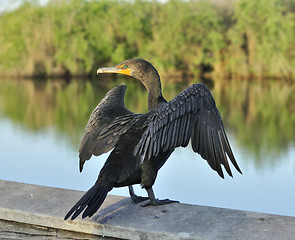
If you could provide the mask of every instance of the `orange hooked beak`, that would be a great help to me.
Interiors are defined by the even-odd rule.
[[[121,66],[110,67],[106,67],[100,68],[97,70],[97,74],[104,73],[118,73],[130,76],[131,72],[131,70],[127,68],[124,68],[124,65],[119,65]]]

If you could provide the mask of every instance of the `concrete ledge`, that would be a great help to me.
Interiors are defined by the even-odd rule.
[[[101,237],[123,239],[197,239],[201,240],[222,239],[228,240],[233,239],[266,239],[295,239],[295,218],[283,216],[218,208],[176,203],[162,206],[144,208],[132,204],[129,198],[109,195],[99,211],[91,219],[77,219],[73,221],[63,221],[64,216],[67,212],[83,194],[83,192],[71,190],[25,184],[0,180],[0,238],[8,235],[16,229],[19,224],[25,225],[25,229],[31,229],[40,240],[42,235],[49,239],[51,235],[55,238],[80,239],[88,239]]]

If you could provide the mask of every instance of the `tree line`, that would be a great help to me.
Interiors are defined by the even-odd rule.
[[[98,1],[90,0],[51,0],[44,6],[33,0],[26,0],[17,9],[0,13],[0,75],[15,76],[37,76],[41,77],[58,76],[93,76],[99,66],[112,65],[129,58],[136,57],[147,59],[153,63],[162,75],[191,76],[201,76],[208,73],[216,77],[245,78],[266,78],[270,77],[294,79],[295,75],[295,0],[260,0],[186,1],[175,0],[165,1],[150,1],[138,0],[130,1],[116,0],[110,1],[102,0]]]

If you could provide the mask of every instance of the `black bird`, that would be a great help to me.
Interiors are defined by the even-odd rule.
[[[238,172],[242,173],[234,157],[224,129],[222,119],[209,89],[203,84],[193,84],[169,102],[164,99],[161,92],[161,84],[158,72],[149,62],[141,59],[129,59],[113,67],[99,68],[96,73],[118,73],[131,76],[142,82],[148,92],[148,114],[135,114],[124,107],[125,85],[119,85],[110,90],[93,111],[88,122],[79,150],[80,164],[80,171],[82,171],[84,163],[93,155],[97,156],[112,150],[101,171],[96,182],[71,209],[64,218],[68,219],[73,213],[72,221],[84,210],[82,217],[91,217],[99,208],[112,188],[117,187],[129,186],[129,190],[132,200],[136,203],[149,199],[149,204],[154,205],[164,204],[175,202],[168,199],[162,200],[156,199],[152,188],[158,172],[177,146],[187,147],[190,139],[193,151],[199,153],[220,176],[224,178],[221,165],[223,165],[227,173],[232,176],[228,161],[229,158]],[[139,197],[135,195],[132,186],[134,184],[140,184],[148,192],[148,198]]]

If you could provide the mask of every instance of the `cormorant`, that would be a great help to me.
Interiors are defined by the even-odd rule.
[[[142,82],[148,92],[148,114],[135,114],[124,107],[125,85],[119,85],[110,90],[93,111],[88,122],[79,150],[80,164],[80,171],[82,171],[84,162],[90,159],[92,155],[97,156],[112,150],[99,174],[97,181],[70,210],[64,218],[68,219],[73,213],[72,221],[84,210],[82,217],[91,217],[99,208],[109,192],[114,187],[129,186],[129,190],[132,200],[136,203],[149,199],[149,204],[154,205],[164,204],[175,202],[168,199],[162,200],[156,199],[152,188],[158,172],[177,146],[187,147],[190,139],[193,151],[199,153],[220,176],[224,178],[221,165],[223,165],[227,173],[232,176],[228,161],[228,157],[238,172],[242,173],[235,159],[226,135],[221,117],[210,91],[204,84],[193,84],[169,102],[162,97],[160,77],[156,69],[147,61],[140,59],[129,59],[113,67],[99,68],[96,73],[118,73],[128,75]],[[148,198],[135,196],[132,185],[139,184],[148,192]]]

